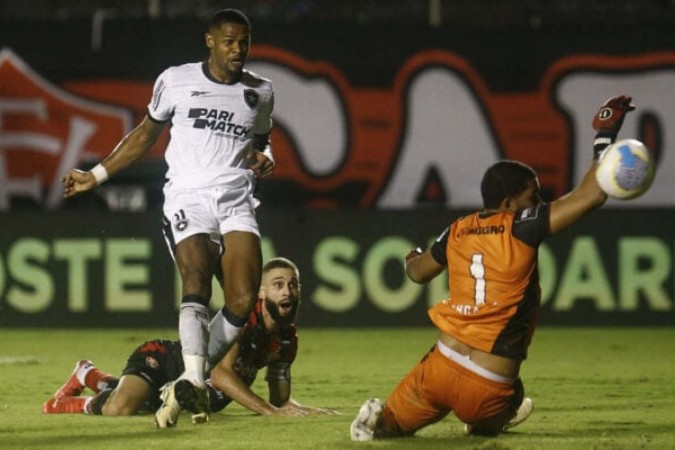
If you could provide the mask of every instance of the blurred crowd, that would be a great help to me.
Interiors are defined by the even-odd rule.
[[[0,0],[0,20],[59,20],[86,19],[102,12],[124,18],[152,18],[208,17],[214,10],[227,7],[242,9],[256,22],[264,21],[288,23],[325,22],[372,24],[419,23],[435,27],[479,27],[492,29],[522,27],[538,28],[573,27],[595,27],[642,24],[666,25],[675,23],[675,0],[413,0],[154,0]]]

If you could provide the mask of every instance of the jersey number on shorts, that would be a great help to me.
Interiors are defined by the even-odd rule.
[[[483,305],[485,302],[486,285],[485,276],[485,268],[483,262],[483,255],[479,253],[472,254],[472,262],[470,266],[470,275],[475,279],[474,297],[476,305]]]

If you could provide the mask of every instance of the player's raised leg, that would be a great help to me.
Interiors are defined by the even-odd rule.
[[[224,307],[215,315],[210,325],[210,333],[208,349],[208,361],[210,368],[218,363],[236,341],[252,310],[258,297],[262,272],[262,256],[259,237],[255,233],[239,231],[233,231],[223,235],[224,252],[221,257],[220,266],[222,272],[225,303]]]
[[[74,369],[67,381],[55,392],[52,398],[75,397],[80,395],[86,386],[97,393],[104,388],[108,387],[109,383],[117,381],[117,378],[99,369],[89,360],[79,360],[76,364]]]
[[[74,369],[67,381],[56,391],[52,397],[55,399],[66,397],[75,397],[80,395],[83,391],[85,387],[84,376],[84,372],[93,366],[92,362],[88,360],[79,360],[76,364]]]
[[[188,382],[193,393],[199,400],[192,403],[196,405],[207,405],[207,411],[199,411],[205,415],[198,423],[208,421],[208,392],[204,380],[208,344],[209,302],[211,295],[211,281],[213,274],[213,259],[208,234],[195,234],[176,244],[174,255],[182,280],[182,298],[179,316],[179,332],[185,369],[180,379]],[[161,428],[175,426],[178,420],[181,408],[179,395],[175,392],[176,382],[170,382],[162,388],[161,396],[163,403],[156,413],[155,418],[156,425]],[[181,392],[185,391],[188,385],[180,383]]]

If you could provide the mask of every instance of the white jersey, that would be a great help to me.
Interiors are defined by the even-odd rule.
[[[168,166],[166,189],[190,189],[214,186],[239,186],[245,181],[252,182],[253,174],[247,167],[245,155],[251,148],[253,136],[268,134],[272,128],[271,114],[274,103],[273,82],[245,69],[240,81],[234,84],[225,84],[217,81],[210,75],[206,63],[189,63],[166,69],[156,80],[151,101],[148,106],[148,113],[151,119],[158,122],[171,121],[170,140],[164,155]]]

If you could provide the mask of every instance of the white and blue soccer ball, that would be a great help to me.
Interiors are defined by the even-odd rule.
[[[645,193],[652,184],[655,173],[655,161],[650,151],[641,141],[634,139],[624,139],[615,142],[601,153],[596,174],[596,179],[601,189],[610,197],[623,200],[636,198]]]

